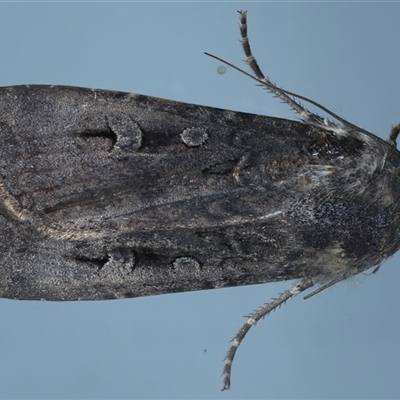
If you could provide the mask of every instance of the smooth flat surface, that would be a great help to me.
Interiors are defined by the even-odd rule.
[[[396,254],[373,276],[359,277],[331,288],[307,301],[296,298],[253,328],[239,350],[233,366],[231,392],[220,392],[222,361],[231,338],[244,321],[242,317],[290,286],[292,282],[116,301],[63,303],[0,301],[0,398],[359,398],[400,398],[400,294],[398,290],[400,257]],[[60,3],[0,3],[0,85],[33,84],[60,84],[126,91],[217,107],[294,119],[293,113],[247,78],[228,67],[225,75],[218,74],[219,63],[203,55],[203,51],[216,54],[246,69],[239,40],[237,9],[248,9],[249,34],[254,54],[265,73],[281,87],[312,98],[354,123],[386,139],[392,126],[400,121],[400,70],[398,17],[399,3]]]

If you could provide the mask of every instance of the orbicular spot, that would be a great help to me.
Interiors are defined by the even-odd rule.
[[[173,263],[174,272],[177,273],[191,273],[191,274],[199,271],[200,269],[200,264],[195,258],[186,256],[184,257],[180,257],[175,259]]]
[[[205,143],[208,138],[208,135],[206,131],[202,129],[196,128],[188,128],[184,129],[180,136],[183,143],[188,146],[191,147],[195,147],[200,146]]]

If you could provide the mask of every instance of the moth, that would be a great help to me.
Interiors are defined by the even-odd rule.
[[[240,28],[243,48],[254,78],[301,116],[301,122],[218,109],[129,93],[64,86],[13,86],[0,89],[0,297],[14,299],[63,301],[115,299],[255,284],[297,279],[293,286],[250,316],[234,338],[225,360],[223,389],[229,389],[232,362],[238,347],[252,325],[293,296],[311,288],[309,297],[334,284],[372,268],[376,271],[400,246],[400,154],[395,146],[400,126],[395,126],[385,141],[339,117],[311,100],[279,88],[264,76],[252,54],[247,34],[247,12],[240,11]],[[336,119],[336,123],[307,110],[297,100],[304,100],[316,105]]]

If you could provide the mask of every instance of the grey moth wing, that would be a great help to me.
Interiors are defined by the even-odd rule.
[[[333,256],[337,263],[361,270],[376,264],[382,253],[393,254],[395,229],[388,230],[394,205],[390,195],[396,185],[399,153],[379,138],[362,135],[330,135],[323,129],[299,122],[194,105],[127,93],[60,86],[16,86],[0,88],[0,165],[1,179],[0,238],[1,254],[0,295],[7,298],[61,300],[121,298],[252,284],[305,277],[312,268],[313,275],[324,274],[324,260]],[[390,192],[382,198],[382,190]]]

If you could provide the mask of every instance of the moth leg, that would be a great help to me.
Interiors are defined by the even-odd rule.
[[[221,58],[206,52],[205,54],[233,68],[259,82],[264,88],[287,104],[296,112],[302,116],[304,122],[323,127],[332,127],[336,129],[338,125],[331,121],[316,114],[311,112],[294,99],[296,98],[305,101],[315,106],[343,124],[346,129],[352,129],[358,132],[368,135],[372,135],[371,133],[349,122],[313,100],[303,96],[278,87],[269,80],[269,78],[265,77],[258,65],[258,64],[251,52],[249,41],[247,34],[247,11],[238,11],[240,15],[240,29],[242,38],[241,42],[246,56],[246,61],[254,73],[254,75],[250,74]],[[393,133],[389,142],[393,144],[393,138],[398,137]]]
[[[339,277],[341,278],[334,279],[328,282],[312,292],[304,297],[304,300],[306,300],[312,297],[321,292],[327,288],[332,286],[337,283],[345,279],[343,277]]]
[[[241,42],[246,58],[246,63],[250,66],[256,77],[254,79],[258,80],[263,86],[267,90],[274,95],[279,98],[296,112],[302,116],[304,120],[310,123],[326,126],[336,127],[337,125],[333,122],[321,117],[316,114],[311,112],[294,98],[301,99],[319,108],[339,121],[345,126],[370,135],[370,133],[349,122],[313,100],[308,98],[280,88],[270,81],[268,77],[265,77],[251,51],[249,40],[247,33],[247,11],[237,11],[240,15],[240,22]],[[399,134],[400,130],[400,123],[397,127]],[[393,140],[388,140],[392,143],[393,143]]]
[[[235,337],[231,340],[232,344],[224,359],[225,364],[223,370],[224,381],[222,390],[229,390],[230,386],[231,369],[234,357],[238,347],[240,345],[250,328],[257,323],[260,319],[265,317],[272,311],[279,307],[292,297],[315,285],[311,279],[302,279],[294,284],[292,288],[287,290],[271,301],[247,317],[248,318],[246,322],[239,330]]]
[[[289,96],[283,91],[270,81],[268,77],[265,77],[251,51],[249,40],[247,33],[247,11],[237,11],[240,15],[240,22],[239,27],[241,35],[241,42],[246,58],[246,62],[255,74],[259,81],[266,83],[265,88],[273,94],[279,98],[296,112],[301,115],[305,118],[308,119],[312,118],[313,114],[304,107]]]

